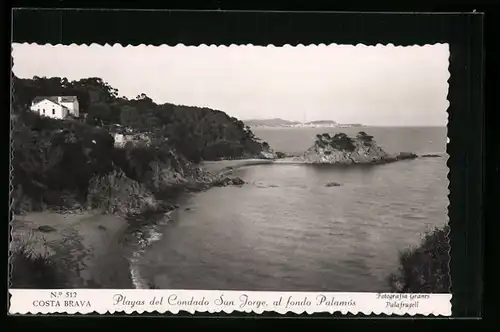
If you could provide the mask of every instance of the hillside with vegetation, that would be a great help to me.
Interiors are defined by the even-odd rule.
[[[167,104],[158,105],[143,93],[132,100],[119,96],[117,90],[99,78],[89,78],[71,82],[64,78],[45,78],[21,79],[13,77],[14,95],[12,109],[14,120],[12,143],[14,150],[12,163],[14,208],[17,212],[43,210],[48,207],[80,208],[99,207],[107,211],[123,208],[128,212],[135,211],[132,207],[117,207],[120,195],[125,200],[132,201],[137,200],[136,207],[156,207],[154,201],[146,198],[152,195],[171,196],[187,188],[198,188],[210,185],[210,182],[232,182],[211,177],[199,170],[195,164],[205,160],[210,160],[258,157],[270,147],[266,143],[258,141],[252,132],[243,122],[220,111],[204,108]],[[36,96],[49,96],[76,95],[79,101],[81,118],[60,120],[42,117],[28,109]],[[136,132],[147,133],[151,140],[151,144],[136,145],[128,144],[121,148],[115,146],[113,136],[108,129],[113,126],[118,126]],[[101,197],[104,191],[108,199]],[[107,202],[108,206],[97,206]],[[115,188],[112,194],[109,188]]]

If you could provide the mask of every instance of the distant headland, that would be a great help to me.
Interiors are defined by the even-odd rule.
[[[307,122],[303,122],[291,121],[278,118],[273,118],[271,119],[254,119],[244,120],[245,125],[255,128],[260,127],[312,127],[310,128],[323,127],[345,128],[354,127],[365,127],[361,124],[340,124],[335,121],[331,120],[319,120]]]

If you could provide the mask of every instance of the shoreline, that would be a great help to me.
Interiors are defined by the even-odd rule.
[[[277,161],[273,159],[260,159],[255,158],[251,159],[238,159],[230,160],[208,161],[204,161],[198,165],[205,171],[211,173],[216,176],[220,176],[239,168],[249,166],[253,166],[267,164],[272,164]]]
[[[71,287],[86,288],[104,288],[135,289],[134,276],[131,267],[130,257],[133,253],[132,248],[128,248],[126,242],[131,230],[138,226],[131,223],[121,216],[110,214],[104,214],[96,210],[72,211],[64,212],[47,210],[14,215],[10,224],[12,239],[9,249],[13,251],[25,245],[30,253],[53,259],[63,263],[62,269],[72,275],[65,275]],[[202,162],[196,166],[216,177],[227,176],[234,170],[241,167],[273,163],[272,159],[242,159]],[[176,203],[182,203],[184,193],[176,199]],[[178,210],[178,207],[166,213],[171,214]],[[64,285],[55,285],[56,289]],[[212,185],[204,190],[209,190]]]
[[[126,289],[131,287],[131,281],[128,270],[128,263],[122,243],[122,239],[128,227],[126,220],[118,216],[102,214],[97,211],[90,210],[79,213],[62,213],[47,211],[29,213],[22,215],[14,216],[11,226],[12,240],[10,249],[14,250],[25,244],[31,253],[53,259],[57,264],[69,288],[111,288]],[[58,288],[65,285],[54,285]]]
[[[48,255],[64,262],[68,270],[77,273],[68,277],[73,287],[88,288],[107,288],[130,289],[136,288],[131,263],[133,251],[132,247],[128,247],[126,243],[131,230],[138,227],[121,216],[106,214],[93,210],[65,213],[48,211],[34,212],[14,216],[12,223],[12,241],[11,248],[22,243],[29,243],[32,251],[40,255]],[[276,159],[250,159],[241,159],[210,161],[201,162],[195,166],[215,177],[229,176],[235,170],[242,167],[271,164],[296,165],[313,165],[313,164],[288,158]],[[179,209],[185,196],[184,192],[175,200],[176,206],[173,210],[166,212],[169,216]],[[212,189],[213,184],[202,191]],[[48,227],[48,231],[40,230]],[[145,225],[151,224],[147,221]]]

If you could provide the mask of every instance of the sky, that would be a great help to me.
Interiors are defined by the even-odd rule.
[[[99,77],[119,90],[119,94],[132,99],[143,92],[157,103],[170,103],[218,109],[242,120],[253,119],[280,118],[293,121],[335,120],[339,123],[358,123],[377,126],[446,126],[447,122],[449,63],[449,44],[403,47],[391,45],[322,45],[273,47],[243,46],[159,46],[83,45],[59,45],[13,44],[14,73],[18,78],[47,77],[66,77],[69,81],[90,77]]]

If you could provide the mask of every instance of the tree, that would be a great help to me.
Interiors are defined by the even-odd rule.
[[[136,98],[136,100],[143,100],[152,101],[152,99],[148,97],[145,93],[143,93],[139,94]]]
[[[370,135],[363,131],[361,131],[357,134],[357,138],[361,140],[366,143],[368,143],[372,142],[374,137]]]
[[[337,133],[339,134],[335,134],[331,139],[329,145],[336,149],[351,151],[354,151],[355,148],[354,141],[344,133]]]
[[[100,78],[94,77],[89,78],[81,79],[80,80],[71,82],[69,85],[71,90],[78,96],[80,105],[84,113],[91,104],[98,103],[109,103],[117,99],[118,95],[118,90],[112,87],[107,83]]]
[[[450,282],[449,267],[450,257],[449,252],[450,248],[448,236],[450,229],[447,225],[440,229],[436,229],[424,237],[420,246],[412,249],[408,249],[400,253],[400,265],[398,273],[390,275],[388,279],[390,285],[394,292],[427,293],[450,293]]]
[[[86,118],[87,123],[95,125],[108,125],[113,123],[114,117],[112,113],[111,108],[108,104],[100,102],[100,103],[91,104],[88,110],[87,120]]]
[[[136,108],[131,106],[126,105],[121,109],[120,118],[120,122],[123,126],[135,128],[140,127],[142,126],[141,117],[141,116]]]

